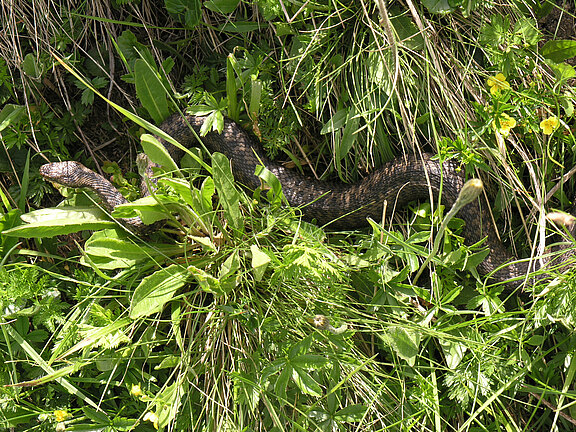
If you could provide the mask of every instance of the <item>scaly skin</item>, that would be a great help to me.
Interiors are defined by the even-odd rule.
[[[232,162],[235,180],[249,189],[255,189],[260,186],[260,180],[254,174],[257,165],[265,165],[281,182],[286,197],[291,206],[300,207],[304,217],[335,229],[352,229],[367,225],[366,218],[382,221],[384,206],[386,210],[385,218],[389,218],[393,212],[411,201],[432,199],[450,208],[454,203],[466,179],[454,163],[449,161],[442,164],[432,159],[432,155],[424,154],[420,157],[411,156],[395,159],[385,164],[358,183],[352,185],[319,181],[302,175],[298,171],[288,169],[269,160],[258,143],[233,121],[226,119],[222,134],[211,132],[201,139],[208,151],[224,153]],[[484,239],[491,252],[477,269],[497,281],[508,281],[519,278],[518,286],[529,272],[529,262],[517,262],[498,239],[485,202],[476,200],[462,209],[457,216],[466,222],[462,235],[470,246]],[[126,201],[110,182],[77,162],[62,162],[44,165],[39,172],[47,179],[70,187],[88,187],[95,191],[110,210]],[[185,147],[197,145],[197,140],[191,128],[199,135],[203,117],[174,115],[164,122],[161,128]],[[166,141],[160,140],[176,162],[181,158],[181,151]],[[126,225],[140,231],[144,225],[136,218],[122,221]],[[145,195],[150,193],[143,182],[142,189]]]

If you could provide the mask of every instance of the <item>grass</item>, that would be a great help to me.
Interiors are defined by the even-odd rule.
[[[207,114],[215,128],[227,114],[263,141],[268,153],[318,178],[354,181],[396,155],[427,150],[460,161],[467,175],[484,177],[502,239],[522,258],[543,252],[551,230],[544,226],[544,209],[569,209],[575,188],[563,179],[574,165],[573,108],[575,71],[567,62],[576,52],[570,37],[542,35],[533,16],[543,19],[556,7],[546,2],[515,2],[489,7],[464,0],[454,7],[427,1],[398,4],[287,3],[261,0],[255,3],[217,2],[90,2],[79,6],[66,2],[17,2],[2,14],[0,81],[0,130],[5,157],[0,158],[2,209],[0,223],[0,302],[4,314],[0,327],[0,427],[9,430],[236,430],[240,431],[337,430],[388,431],[573,430],[574,272],[560,274],[553,283],[532,288],[538,296],[522,301],[475,273],[483,250],[462,245],[460,220],[450,220],[439,253],[429,254],[446,211],[430,203],[415,203],[388,222],[373,221],[366,230],[333,232],[300,220],[298,211],[282,205],[280,188],[269,178],[270,190],[247,191],[234,183],[227,158],[195,151],[163,176],[155,200],[123,209],[123,218],[137,210],[150,217],[169,217],[163,228],[141,239],[116,226],[86,193],[64,190],[66,208],[49,208],[62,199],[38,176],[38,167],[47,161],[76,159],[113,175],[132,202],[138,195],[137,138],[172,112],[187,108]],[[157,152],[151,139],[142,139],[148,153]],[[415,276],[429,256],[430,265]]]

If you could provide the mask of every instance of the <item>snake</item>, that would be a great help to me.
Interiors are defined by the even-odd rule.
[[[430,153],[402,156],[385,163],[358,182],[350,184],[337,181],[321,181],[268,159],[259,141],[231,119],[225,118],[222,132],[212,131],[200,138],[200,132],[206,117],[175,114],[163,122],[160,128],[184,147],[196,146],[199,138],[210,153],[221,152],[230,159],[235,180],[251,191],[261,186],[261,180],[254,174],[257,166],[264,166],[278,178],[288,205],[299,208],[304,218],[334,230],[354,230],[368,225],[368,218],[377,221],[388,220],[394,211],[407,206],[410,202],[430,199],[449,208],[455,203],[466,179],[460,164],[452,159],[441,162]],[[461,208],[457,216],[465,222],[462,234],[465,244],[474,245],[483,241],[490,252],[476,269],[496,282],[504,282],[509,285],[527,278],[535,262],[528,260],[519,260],[509,252],[499,238],[491,218],[490,209],[485,200],[477,199]],[[40,167],[40,174],[48,181],[72,188],[88,188],[96,193],[108,211],[128,202],[119,191],[105,178],[76,161],[65,161],[46,164]],[[175,162],[179,161],[184,151],[165,140],[158,138]],[[138,217],[120,220],[124,225],[141,232],[145,225]],[[143,180],[141,186],[142,195],[149,195],[149,181]],[[154,163],[148,160],[147,173],[151,173]]]

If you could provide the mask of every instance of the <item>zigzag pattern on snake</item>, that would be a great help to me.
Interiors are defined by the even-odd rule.
[[[264,164],[281,182],[285,196],[291,206],[301,207],[304,217],[321,225],[327,224],[334,229],[351,229],[367,225],[366,219],[371,218],[377,221],[382,219],[384,206],[387,219],[394,210],[403,207],[410,201],[434,199],[437,203],[441,193],[441,203],[450,208],[456,200],[466,179],[455,162],[447,161],[442,164],[432,159],[432,155],[424,154],[420,157],[397,158],[387,163],[356,184],[333,183],[315,180],[273,162],[266,157],[259,143],[234,122],[226,118],[222,133],[211,132],[201,139],[210,152],[221,152],[231,160],[235,180],[251,190],[260,186],[260,180],[254,174],[256,166]],[[521,279],[529,272],[530,262],[516,260],[499,240],[486,205],[479,199],[461,209],[457,216],[465,221],[463,235],[467,244],[474,244],[484,239],[490,251],[488,257],[477,267],[481,274],[490,274],[495,281],[508,281],[516,278]],[[77,162],[60,162],[43,165],[39,171],[45,179],[70,187],[88,187],[95,191],[109,210],[127,201],[109,181]],[[196,138],[190,127],[199,135],[203,117],[174,115],[164,122],[161,128],[184,146],[189,147],[196,144]],[[181,151],[166,141],[160,140],[176,162],[181,158]],[[143,225],[139,218],[124,219],[123,223],[137,230]],[[143,189],[146,195],[147,189],[144,182]]]

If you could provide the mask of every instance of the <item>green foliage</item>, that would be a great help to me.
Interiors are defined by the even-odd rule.
[[[61,312],[69,306],[61,300],[61,292],[55,287],[50,285],[48,275],[40,276],[38,268],[32,267],[13,266],[9,271],[6,267],[0,269],[0,307],[3,312],[5,321],[20,317],[30,317],[36,327],[42,326],[52,333],[55,329],[56,325],[63,322],[64,318]]]
[[[570,199],[569,186],[554,188],[573,164],[573,69],[566,61],[575,54],[572,41],[546,41],[537,55],[541,37],[532,18],[523,18],[514,2],[505,7],[476,1],[421,1],[422,10],[389,10],[391,29],[374,3],[168,1],[151,14],[158,23],[138,23],[139,2],[117,2],[100,18],[97,10],[68,11],[60,6],[71,27],[50,26],[50,51],[25,43],[19,80],[7,61],[0,60],[0,130],[8,156],[0,158],[0,169],[17,176],[25,187],[2,188],[0,302],[5,318],[0,327],[0,426],[17,430],[570,430],[570,423],[550,408],[569,414],[576,363],[573,362],[574,282],[569,274],[534,289],[542,295],[526,303],[504,298],[502,286],[493,286],[474,270],[487,254],[482,245],[464,246],[460,237],[463,221],[451,218],[437,254],[429,254],[446,209],[436,203],[412,204],[399,227],[389,221],[370,221],[370,229],[354,233],[331,233],[300,220],[297,209],[285,208],[281,185],[267,169],[258,169],[264,187],[246,193],[234,182],[229,159],[213,154],[206,165],[198,151],[176,165],[152,135],[144,133],[145,117],[158,124],[186,100],[191,112],[207,116],[202,133],[222,130],[225,116],[233,117],[261,140],[270,154],[318,177],[354,179],[398,153],[392,143],[405,142],[411,152],[420,141],[429,143],[440,159],[459,161],[469,177],[480,171],[496,178],[495,220],[509,223],[519,252],[532,253],[516,218],[507,218],[511,202],[528,209],[519,197],[544,198],[537,191],[552,191],[555,205],[568,207]],[[95,208],[88,198],[67,190],[66,206],[25,212],[25,200],[40,207],[38,199],[49,189],[34,176],[41,161],[38,154],[27,155],[32,141],[48,158],[75,159],[76,126],[88,131],[95,122],[98,133],[86,141],[103,141],[101,131],[119,129],[139,138],[146,153],[161,165],[154,197],[136,200],[137,175],[123,174],[132,154],[122,147],[105,154],[118,163],[103,165],[131,203],[118,207],[111,216]],[[132,235],[109,218],[139,217],[151,224],[162,221],[150,235]],[[133,98],[117,102],[118,90],[137,96],[139,117],[122,110],[129,121],[115,121],[108,108],[134,104]],[[75,73],[57,82],[71,97],[61,104],[50,84],[59,78],[54,69]],[[545,2],[522,2],[527,17],[544,15]],[[413,275],[427,256],[432,265],[415,281]],[[93,33],[89,24],[109,26],[111,31]],[[529,181],[536,189],[531,195],[520,186]],[[95,93],[115,101],[106,107]],[[55,65],[53,52],[66,61]],[[26,35],[26,26],[11,27]]]

